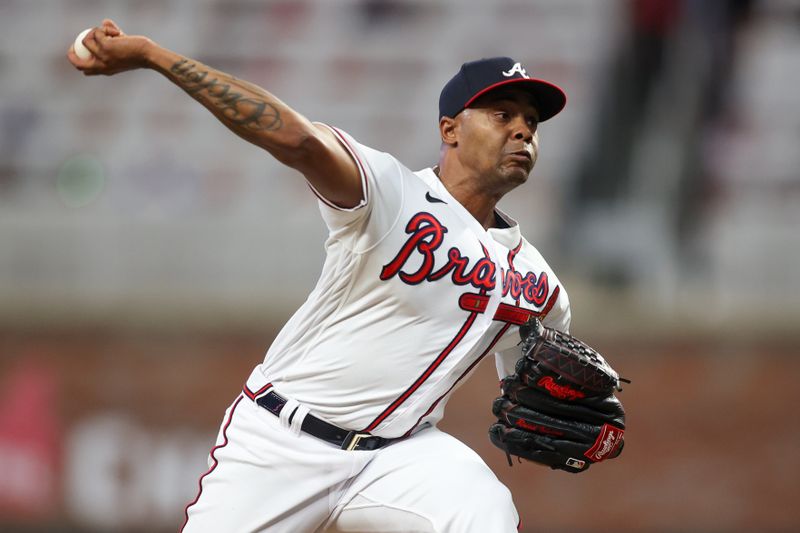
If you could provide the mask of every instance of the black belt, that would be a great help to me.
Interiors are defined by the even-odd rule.
[[[382,447],[398,439],[388,439],[365,433],[345,430],[322,420],[308,413],[300,426],[303,431],[315,437],[340,447],[344,450],[374,450]],[[271,390],[255,400],[257,404],[278,417],[288,400]],[[289,418],[290,424],[294,413]]]

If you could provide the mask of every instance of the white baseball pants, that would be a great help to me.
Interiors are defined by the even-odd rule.
[[[241,395],[227,411],[214,448],[209,458],[210,470],[201,478],[198,497],[187,507],[183,533],[254,532],[435,533],[511,533],[517,530],[518,516],[509,492],[475,452],[453,437],[433,427],[424,428],[411,437],[373,451],[345,451],[300,431],[302,407],[296,413],[290,425],[283,414],[295,410],[288,404],[279,418]]]

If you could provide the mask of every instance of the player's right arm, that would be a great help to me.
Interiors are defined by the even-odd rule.
[[[77,57],[71,47],[67,57],[73,65],[87,75],[111,75],[128,70],[148,68],[158,71],[213,113],[225,126],[242,138],[266,150],[281,162],[300,171],[320,194],[340,207],[354,207],[361,202],[363,195],[359,170],[351,156],[328,128],[316,125],[264,89],[166,49],[143,36],[129,36],[123,33],[114,22],[107,19],[84,39],[84,43],[94,56],[85,60]]]

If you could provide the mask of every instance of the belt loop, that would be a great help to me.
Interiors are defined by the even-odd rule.
[[[306,417],[309,412],[309,408],[306,406],[299,403],[297,407],[293,413],[290,417],[289,427],[291,431],[295,436],[299,436],[302,430],[302,424]]]
[[[289,419],[295,411],[300,405],[298,401],[293,399],[288,399],[279,414],[279,419],[282,427],[289,429],[290,427]]]

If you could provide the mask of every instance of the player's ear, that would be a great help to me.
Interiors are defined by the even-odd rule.
[[[456,137],[457,123],[456,119],[444,116],[440,120],[439,126],[441,139],[444,144],[454,146],[456,143]]]

